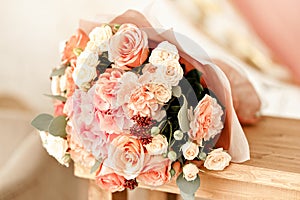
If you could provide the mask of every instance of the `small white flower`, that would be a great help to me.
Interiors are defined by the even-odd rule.
[[[162,79],[171,86],[177,86],[179,82],[183,77],[183,70],[178,60],[170,60],[161,65],[158,65],[158,68],[157,73],[159,73]]]
[[[186,142],[182,147],[183,154],[184,158],[188,160],[192,160],[197,157],[199,153],[199,149],[198,145],[192,142]]]
[[[227,166],[228,166],[231,160],[231,157],[227,152],[223,151],[223,148],[218,148],[209,153],[204,163],[204,167],[210,170],[222,170]]]
[[[59,163],[68,167],[70,159],[67,153],[66,154],[68,147],[68,141],[58,136],[54,136],[43,131],[40,131],[40,135],[43,145],[43,146],[51,156],[53,156]]]
[[[79,56],[77,59],[76,65],[79,66],[86,65],[92,67],[96,67],[99,63],[98,59],[99,57],[97,53],[89,51],[83,51]]]
[[[174,60],[178,61],[179,57],[178,51],[175,45],[172,44],[166,41],[163,41],[153,50],[149,58],[149,62],[154,65],[164,65],[165,62],[170,60]]]
[[[197,177],[197,175],[199,171],[198,167],[194,164],[192,163],[190,163],[183,166],[183,174],[184,178],[188,181],[192,181],[196,179]]]
[[[161,155],[167,152],[168,144],[167,140],[165,136],[160,134],[156,134],[158,135],[153,136],[151,143],[150,143],[146,145],[145,146],[147,150],[150,155]]]
[[[90,33],[89,35],[90,41],[96,42],[93,44],[97,44],[98,47],[101,52],[108,51],[108,42],[109,38],[113,35],[111,27],[108,25],[102,25],[104,26],[94,28]]]
[[[155,126],[154,125],[151,129],[151,135],[155,136],[156,135],[160,133],[160,131],[159,127]]]
[[[180,130],[176,130],[174,133],[174,139],[177,140],[181,140],[183,137],[183,132]]]
[[[89,88],[90,87],[90,83],[97,75],[96,69],[95,67],[91,67],[86,65],[81,65],[83,66],[77,66],[74,71],[72,75],[73,78],[76,85],[80,87],[81,89],[85,90]]]
[[[177,155],[175,151],[169,151],[167,157],[168,155],[168,158],[172,161],[176,161],[177,157]]]

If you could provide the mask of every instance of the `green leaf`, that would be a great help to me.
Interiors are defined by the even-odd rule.
[[[181,88],[180,86],[173,86],[172,89],[172,95],[178,98],[180,97],[182,93]]]
[[[48,129],[49,129],[49,133],[55,136],[59,136],[63,138],[65,138],[67,134],[65,128],[66,130],[67,121],[65,116],[59,116],[55,118],[51,121],[51,122]]]
[[[44,94],[46,96],[60,101],[65,102],[66,102],[67,98],[60,95],[56,95]]]
[[[67,67],[65,66],[63,66],[57,69],[53,69],[52,74],[51,72],[50,77],[56,76],[60,76],[65,74],[65,71]]]
[[[102,162],[102,160],[96,160],[95,164],[93,165],[90,171],[91,174],[98,170],[100,166],[100,165]]]
[[[196,69],[192,69],[194,70],[191,70],[187,73],[185,77],[188,78],[193,78],[197,80],[199,83],[200,81],[200,80],[202,73]]]
[[[200,178],[198,174],[196,179],[192,181],[188,181],[183,177],[183,173],[181,173],[177,178],[176,183],[179,188],[183,193],[191,195],[195,193],[198,189],[200,185]]]
[[[180,109],[177,116],[178,118],[178,122],[180,127],[183,132],[188,132],[190,129],[189,122],[190,124],[188,117],[188,106],[186,98],[184,95],[182,95],[183,99],[183,104]]]
[[[44,114],[41,114],[36,117],[31,121],[31,125],[37,129],[41,131],[48,131],[49,124],[50,124],[53,119],[53,116],[48,114],[42,113]]]

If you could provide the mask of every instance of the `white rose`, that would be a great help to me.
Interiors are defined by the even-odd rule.
[[[172,92],[171,88],[166,85],[167,84],[159,83],[151,83],[153,84],[149,84],[149,90],[153,93],[155,97],[158,102],[158,103],[162,104],[166,103],[170,100],[172,96]]]
[[[194,164],[190,163],[183,166],[183,174],[184,178],[188,181],[192,181],[196,179],[197,177],[197,175],[199,171],[198,167]]]
[[[80,87],[81,89],[85,90],[89,88],[90,87],[90,83],[97,75],[96,69],[95,67],[91,67],[86,65],[81,65],[83,66],[78,66],[75,68],[73,73],[72,76],[76,85]]]
[[[83,65],[87,65],[91,67],[95,67],[99,64],[98,57],[99,57],[97,53],[89,51],[83,51],[79,56],[77,59],[76,65],[79,66]]]
[[[70,157],[66,154],[68,147],[68,141],[58,136],[54,136],[43,131],[40,131],[40,135],[43,145],[43,146],[51,156],[53,156],[59,163],[68,167],[69,165]]]
[[[186,142],[182,147],[183,154],[184,158],[188,160],[192,160],[197,157],[199,153],[199,149],[198,145],[192,142]]]
[[[146,145],[145,146],[147,150],[150,155],[159,155],[163,154],[167,152],[168,144],[166,137],[164,135],[158,134],[153,137],[151,143],[150,143]]]
[[[108,39],[113,35],[111,27],[108,25],[102,25],[104,26],[94,28],[90,33],[89,36],[90,40],[95,42],[99,48],[99,49],[101,52],[106,51],[108,51]]]
[[[172,44],[166,41],[162,42],[152,51],[152,52],[149,58],[149,62],[154,65],[161,65],[170,60],[174,60],[178,61],[179,57],[178,51],[175,45]]]
[[[158,68],[157,73],[158,73],[162,76],[163,80],[171,86],[177,86],[179,82],[183,77],[183,70],[180,64],[177,60],[169,60],[163,65],[159,65]]]
[[[67,88],[67,79],[65,74],[61,76],[60,79],[60,88],[61,92],[65,91]]]
[[[85,49],[85,51],[88,51],[93,52],[99,54],[101,53],[100,46],[99,48],[100,44],[94,41],[89,41],[86,46]]]
[[[218,148],[209,153],[204,163],[204,167],[210,170],[222,170],[227,166],[228,166],[231,160],[231,157],[227,152],[223,151],[223,148]]]

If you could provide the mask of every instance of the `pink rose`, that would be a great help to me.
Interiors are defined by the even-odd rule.
[[[152,186],[160,186],[166,183],[170,180],[171,176],[170,172],[171,166],[171,161],[168,159],[161,156],[147,156],[147,160],[145,164],[145,166],[141,174],[137,177],[137,181]]]
[[[144,166],[145,155],[143,146],[140,141],[129,135],[124,134],[118,136],[112,140],[108,150],[108,159],[105,160],[103,164],[104,165],[114,170],[116,174],[123,176],[128,180],[136,178],[141,172]]]
[[[194,115],[193,118],[190,123],[190,130],[188,133],[190,137],[192,140],[196,140],[199,142],[203,139],[206,141],[212,138],[219,133],[220,133],[223,127],[222,119],[221,118],[223,114],[223,111],[221,107],[217,102],[215,98],[210,97],[209,95],[205,95],[203,99],[199,102],[194,111]]]
[[[102,165],[100,170],[99,171],[96,175],[95,180],[96,184],[105,190],[109,190],[111,192],[122,191],[125,189],[124,185],[125,181],[126,181],[124,177],[116,174],[112,169],[103,165]]]
[[[116,34],[110,38],[108,50],[109,60],[116,63],[120,67],[125,66],[132,67],[136,67],[141,65],[147,58],[149,53],[148,44],[148,39],[146,33],[138,28],[138,27],[132,24],[122,24]]]

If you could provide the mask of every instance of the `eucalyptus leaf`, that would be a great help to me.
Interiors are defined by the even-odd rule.
[[[183,104],[180,109],[177,116],[178,118],[178,122],[180,127],[183,132],[188,132],[190,129],[189,122],[190,124],[188,117],[188,104],[185,96],[183,95],[182,94],[183,100]]]
[[[50,77],[56,76],[60,76],[65,74],[65,71],[67,67],[65,66],[61,66],[61,67],[57,69],[53,69],[52,74],[51,72]]]
[[[186,194],[193,195],[198,189],[200,185],[200,178],[198,174],[196,179],[192,181],[188,181],[183,177],[183,173],[181,173],[177,178],[176,183],[179,188],[182,192]]]
[[[66,130],[67,121],[65,116],[59,116],[55,118],[51,121],[51,122],[48,129],[49,129],[49,133],[55,136],[59,136],[63,138],[67,137],[66,136],[66,132],[65,128]]]
[[[41,131],[48,131],[49,124],[50,124],[53,119],[53,116],[52,115],[43,113],[44,114],[40,114],[31,121],[31,125],[37,129]]]
[[[180,97],[182,93],[181,88],[180,86],[173,86],[172,89],[172,95],[178,98]]]
[[[56,95],[44,94],[46,96],[60,101],[65,102],[66,102],[67,98],[60,95]]]
[[[95,164],[93,165],[90,171],[91,174],[97,171],[99,168],[102,161],[100,160],[96,160]]]

